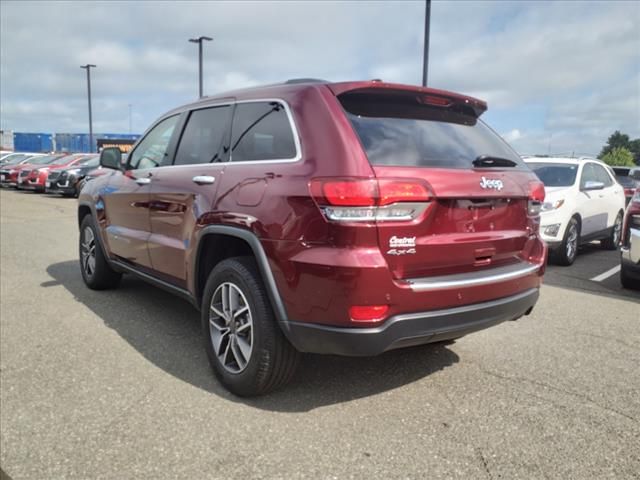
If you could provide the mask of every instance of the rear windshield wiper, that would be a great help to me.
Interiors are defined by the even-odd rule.
[[[517,163],[510,159],[487,155],[479,155],[472,163],[474,167],[514,167],[518,165]]]

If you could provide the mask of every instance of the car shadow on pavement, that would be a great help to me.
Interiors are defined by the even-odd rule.
[[[253,407],[272,411],[299,412],[370,396],[394,389],[418,380],[458,362],[460,358],[444,344],[434,344],[391,351],[376,357],[358,358],[317,355],[304,355],[295,377],[291,383],[283,389],[263,397],[244,399],[230,394],[215,378],[209,366],[202,342],[199,313],[187,302],[125,274],[118,289],[107,291],[93,291],[84,286],[77,261],[67,261],[50,265],[46,271],[53,279],[40,285],[45,288],[61,285],[71,293],[75,299],[93,311],[108,327],[113,329],[129,344],[154,365],[181,380],[231,401],[240,402]]]

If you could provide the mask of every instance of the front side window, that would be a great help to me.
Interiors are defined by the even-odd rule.
[[[177,165],[211,163],[221,160],[223,140],[226,132],[231,110],[231,106],[221,106],[193,111],[184,130],[176,155],[175,164]]]
[[[599,181],[596,175],[595,169],[594,168],[594,164],[588,163],[584,165],[582,172],[581,177],[580,189],[586,188],[587,182],[595,182]]]
[[[237,104],[232,125],[231,161],[235,162],[269,160],[287,160],[296,158],[296,147],[293,133],[286,110],[280,102],[252,102]]]
[[[179,118],[178,114],[163,120],[154,127],[137,146],[134,152],[130,155],[128,169],[145,169],[158,167],[162,164],[172,135]]]
[[[605,187],[609,187],[613,185],[613,181],[608,173],[605,168],[600,165],[592,164],[593,166],[595,175],[598,181],[603,183]]]

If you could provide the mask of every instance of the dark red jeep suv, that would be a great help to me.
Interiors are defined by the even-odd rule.
[[[529,313],[537,301],[547,250],[539,235],[539,212],[544,196],[544,187],[517,154],[478,117],[488,108],[481,100],[445,91],[374,81],[341,83],[301,80],[209,97],[166,113],[142,136],[123,163],[119,149],[104,149],[100,164],[111,172],[87,183],[79,196],[80,260],[83,279],[91,289],[116,287],[123,272],[135,275],[190,300],[201,312],[206,349],[215,374],[228,389],[239,395],[259,395],[285,384],[293,375],[300,352],[348,355],[375,355],[391,349],[452,339]]]

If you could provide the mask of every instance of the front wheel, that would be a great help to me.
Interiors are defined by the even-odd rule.
[[[113,270],[108,263],[97,236],[96,228],[91,215],[86,215],[83,219],[80,227],[79,250],[80,266],[83,280],[90,289],[99,290],[109,289],[117,287],[121,279],[122,274]]]
[[[611,231],[610,235],[605,239],[601,243],[604,248],[610,250],[615,250],[619,247],[620,243],[622,227],[622,211],[617,216]]]
[[[574,263],[577,254],[579,242],[580,230],[579,223],[576,218],[571,218],[566,228],[562,243],[554,253],[556,261],[561,265],[569,266]]]
[[[284,336],[277,324],[266,291],[254,260],[250,257],[235,257],[220,262],[210,274],[204,291],[201,318],[206,351],[211,365],[218,379],[230,391],[239,396],[252,396],[264,394],[281,387],[290,381],[295,371],[300,355]]]

